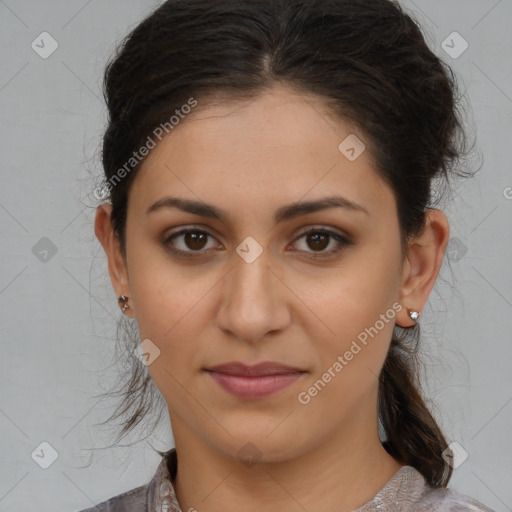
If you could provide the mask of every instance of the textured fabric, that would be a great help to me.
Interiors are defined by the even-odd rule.
[[[422,475],[414,468],[410,466],[403,466],[371,500],[353,512],[494,512],[489,508],[467,496],[462,495],[451,489],[433,489],[427,485]],[[160,452],[162,459],[150,483],[117,496],[80,512],[181,512],[172,484],[177,474],[177,456],[174,448],[164,453]]]

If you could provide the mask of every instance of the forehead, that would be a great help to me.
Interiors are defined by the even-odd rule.
[[[134,207],[146,208],[167,193],[221,205],[223,209],[239,211],[252,207],[278,209],[283,203],[318,199],[327,195],[340,194],[373,210],[378,214],[393,206],[391,190],[378,174],[373,157],[367,148],[354,160],[349,159],[339,148],[346,149],[344,141],[364,143],[364,136],[348,123],[334,116],[321,98],[296,92],[285,87],[275,87],[255,99],[233,102],[201,103],[152,150],[133,182],[130,201]]]

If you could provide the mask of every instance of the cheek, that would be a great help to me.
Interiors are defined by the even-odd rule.
[[[348,389],[354,389],[349,393],[358,395],[355,386],[373,385],[386,357],[395,324],[396,310],[401,307],[397,301],[399,287],[398,270],[399,252],[383,249],[379,251],[361,251],[355,258],[347,258],[342,266],[334,273],[315,284],[315,292],[308,295],[308,304],[320,320],[310,315],[310,337],[315,340],[315,326],[317,330],[316,339],[321,334],[317,348],[320,352],[321,366],[318,370],[321,375],[329,369],[337,375],[335,387],[339,386]],[[343,358],[343,369],[337,372],[333,367],[339,355]],[[308,282],[303,282],[304,290]]]
[[[177,267],[149,265],[133,279],[133,287],[136,291],[136,301],[137,321],[141,340],[148,339],[158,347],[159,355],[148,368],[153,380],[167,402],[184,410],[188,407],[190,397],[186,390],[190,388],[190,383],[204,362],[204,354],[207,349],[207,341],[204,334],[208,328],[208,316],[204,309],[206,301],[202,300],[215,283],[208,277],[194,279],[188,274],[180,273]]]
[[[378,387],[378,377],[387,355],[394,328],[396,312],[385,296],[369,295],[360,292],[327,302],[321,310],[326,323],[334,333],[325,330],[326,334],[315,339],[317,362],[314,373],[301,389],[302,394],[298,398],[300,404],[304,405],[308,415],[312,418],[324,415],[326,409],[331,410],[329,424],[345,421],[349,418],[356,418],[368,411],[373,409]]]
[[[148,339],[155,344],[160,352],[158,358],[149,366],[149,370],[158,387],[162,390],[176,393],[179,386],[173,378],[182,383],[189,375],[191,368],[198,368],[203,362],[200,358],[202,351],[200,344],[205,341],[203,333],[207,330],[208,318],[204,308],[208,292],[216,283],[213,275],[187,272],[160,255],[151,257],[151,251],[137,251],[134,247],[129,260],[130,285],[141,341]]]
[[[141,244],[130,248],[128,267],[130,279],[130,289],[141,337],[152,338],[163,340],[172,336],[178,325],[191,314],[201,298],[207,290],[204,278],[195,278],[193,272],[185,271],[173,262],[163,249],[146,242],[146,247]],[[134,239],[143,239],[142,235],[133,234]]]

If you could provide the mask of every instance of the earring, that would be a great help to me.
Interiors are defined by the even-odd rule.
[[[126,312],[124,311],[130,307],[127,302],[128,302],[129,298],[123,295],[121,295],[118,299],[119,306],[121,307],[123,313]]]
[[[421,314],[420,312],[414,310],[408,309],[408,314],[411,319],[416,322],[417,322]]]

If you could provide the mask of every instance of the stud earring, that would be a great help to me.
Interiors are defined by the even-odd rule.
[[[118,299],[119,306],[121,307],[123,314],[125,311],[125,310],[129,308],[128,302],[129,298],[123,295],[121,295]]]
[[[414,321],[417,322],[421,314],[420,312],[413,310],[409,309],[408,312],[409,317]]]

